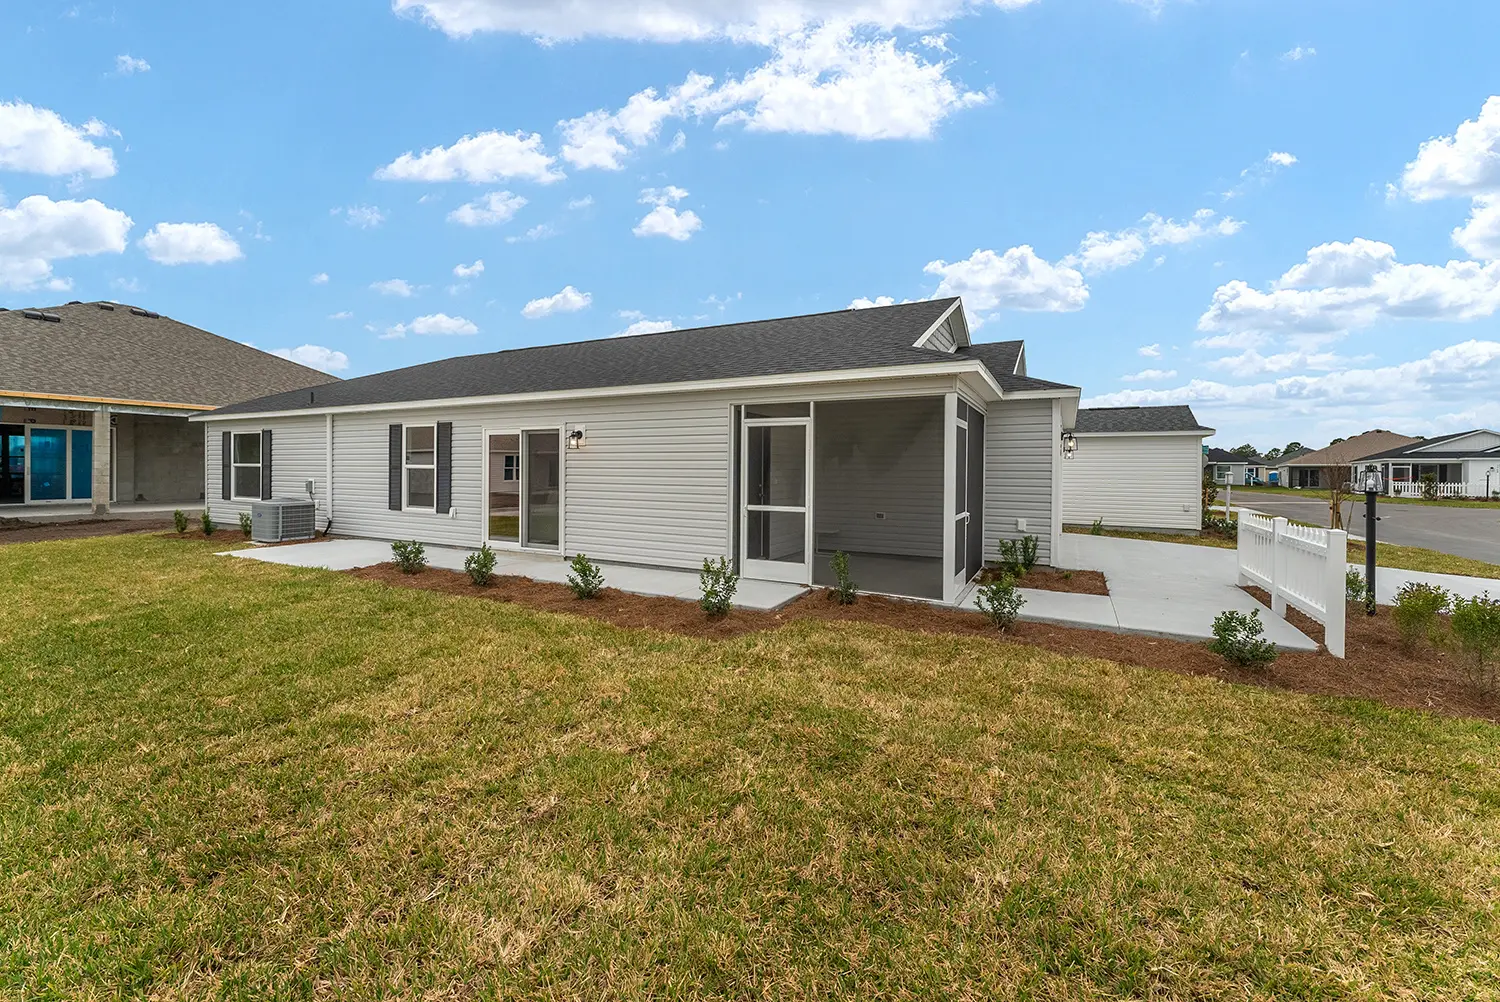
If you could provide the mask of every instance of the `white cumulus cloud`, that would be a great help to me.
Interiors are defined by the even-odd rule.
[[[448,220],[458,224],[473,227],[499,225],[511,220],[518,211],[527,204],[527,199],[507,191],[494,191],[459,207],[448,214]]]
[[[1154,368],[1148,368],[1135,373],[1121,376],[1122,381],[1158,381],[1177,377],[1177,370],[1165,370]]]
[[[854,299],[849,305],[848,309],[859,310],[896,305],[896,300],[891,296],[878,296],[873,299],[862,297]]]
[[[349,365],[349,358],[344,352],[317,345],[305,344],[296,348],[280,348],[271,350],[271,354],[330,374],[346,370]]]
[[[1061,263],[1081,270],[1088,274],[1096,274],[1115,270],[1135,264],[1144,257],[1149,247],[1185,245],[1215,236],[1229,236],[1239,232],[1244,223],[1232,217],[1219,218],[1213,209],[1199,209],[1187,222],[1179,222],[1149,212],[1136,227],[1115,232],[1097,231],[1088,233],[1075,253],[1064,258]]]
[[[520,314],[527,319],[540,319],[559,313],[568,313],[580,311],[590,306],[592,302],[592,294],[578,291],[573,285],[568,285],[558,293],[551,296],[531,300],[523,308]]]
[[[56,260],[108,253],[122,253],[126,248],[128,232],[134,223],[129,216],[96,200],[72,201],[55,201],[43,195],[32,195],[9,208],[0,206],[0,287],[20,291],[28,290],[53,280],[52,267]]]
[[[1455,229],[1452,234],[1454,242],[1472,257],[1481,260],[1500,259],[1500,194],[1477,196],[1472,203],[1471,215],[1464,225]]]
[[[0,169],[54,176],[80,175],[95,178],[105,178],[115,175],[117,168],[114,151],[91,141],[119,134],[95,118],[80,126],[73,126],[52,110],[17,101],[0,103]]]
[[[464,317],[452,317],[442,312],[418,317],[409,323],[399,323],[389,328],[380,338],[385,339],[395,339],[404,338],[408,333],[423,336],[467,336],[479,333],[479,327]]]
[[[331,210],[331,214],[337,216],[342,214],[349,225],[362,229],[370,229],[378,227],[385,221],[386,217],[383,211],[377,207],[366,205],[356,205]]]
[[[417,290],[412,284],[403,279],[393,278],[372,283],[370,289],[380,294],[404,298],[409,298],[414,295]]]
[[[244,255],[239,245],[230,234],[214,223],[158,223],[138,242],[150,260],[164,265],[209,264],[227,263],[241,259]]]
[[[325,285],[329,283],[330,277],[325,271],[312,276],[310,280],[313,285]]]
[[[1470,197],[1500,193],[1500,94],[1486,99],[1477,118],[1461,123],[1452,135],[1434,138],[1422,143],[1414,160],[1406,164],[1400,183],[1400,190],[1413,200],[1422,201],[1454,197]]]
[[[1089,299],[1089,291],[1082,274],[1075,268],[1062,264],[1052,264],[1038,256],[1030,245],[1022,245],[998,254],[992,250],[977,250],[967,259],[950,263],[936,259],[925,266],[924,271],[941,279],[935,297],[962,296],[968,309],[978,314],[1000,309],[1047,312],[1069,312],[1083,309]]]
[[[615,337],[621,337],[659,333],[676,329],[675,324],[669,320],[643,320],[636,320],[623,330],[616,332]]]
[[[126,76],[150,71],[151,65],[144,59],[133,57],[127,54],[121,54],[116,57],[116,67],[115,72],[119,75]]]
[[[680,211],[672,206],[661,205],[653,209],[634,227],[633,232],[638,237],[662,236],[679,242],[689,240],[693,234],[701,229],[703,225],[699,216],[691,210]]]
[[[469,265],[461,264],[455,266],[452,273],[459,278],[470,278],[482,274],[485,270],[484,260],[478,259],[474,263]]]
[[[542,136],[534,133],[490,131],[463,137],[449,146],[436,146],[415,154],[409,151],[374,173],[379,180],[433,182],[460,181],[487,183],[517,179],[547,184],[564,179],[563,173],[555,168],[555,158],[546,153]]]
[[[1309,46],[1304,47],[1299,45],[1283,53],[1281,57],[1283,61],[1292,62],[1300,61],[1311,58],[1317,55],[1317,48]]]
[[[1137,349],[1138,354],[1143,357],[1150,358],[1159,358],[1161,355],[1161,347],[1159,343],[1153,343],[1153,344],[1142,346]]]

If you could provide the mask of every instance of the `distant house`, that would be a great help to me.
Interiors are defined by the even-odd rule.
[[[1218,448],[1209,448],[1202,453],[1202,467],[1203,475],[1220,485],[1244,485],[1249,482],[1248,473],[1251,463],[1250,459],[1239,454]]]
[[[111,502],[196,503],[204,496],[204,429],[189,424],[187,417],[273,392],[299,390],[331,382],[329,375],[140,308],[106,302],[72,303],[43,310],[0,310],[0,512],[7,507],[89,505],[95,513],[107,511]]]
[[[1078,443],[1073,459],[1063,464],[1063,517],[1065,524],[1088,525],[1099,519],[1111,527],[1195,531],[1202,527],[1202,499],[1200,461],[1203,439],[1215,431],[1202,425],[1186,405],[1150,407],[1080,408],[1073,431]]]
[[[1338,469],[1346,484],[1356,463],[1361,464],[1369,458],[1422,441],[1421,439],[1377,429],[1333,444],[1323,449],[1304,453],[1288,462],[1282,459],[1284,474],[1281,478],[1283,486],[1308,489],[1328,489],[1328,471]]]
[[[1273,461],[1268,461],[1265,476],[1266,482],[1273,486],[1282,486],[1290,484],[1290,465],[1297,460],[1313,451],[1307,448],[1302,448],[1283,453]]]
[[[1445,495],[1487,497],[1500,489],[1500,433],[1487,429],[1474,430],[1417,441],[1363,459],[1353,464],[1356,472],[1374,464],[1381,470],[1388,493],[1404,493],[1402,485],[1419,485],[1425,476],[1433,476]]]

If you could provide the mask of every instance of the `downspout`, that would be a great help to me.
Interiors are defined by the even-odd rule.
[[[326,538],[330,534],[333,523],[334,511],[334,442],[333,438],[334,430],[334,417],[331,412],[326,415],[325,437],[326,455],[326,522],[323,534]]]

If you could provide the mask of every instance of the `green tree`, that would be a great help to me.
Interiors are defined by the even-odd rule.
[[[1256,449],[1252,444],[1247,443],[1227,451],[1235,455],[1248,459],[1255,457],[1259,454]]]

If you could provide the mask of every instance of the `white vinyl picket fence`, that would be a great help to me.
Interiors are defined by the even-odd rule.
[[[1438,498],[1485,498],[1485,484],[1449,483],[1432,484]],[[1391,483],[1390,488],[1391,496],[1399,498],[1420,498],[1424,496],[1422,483]]]
[[[1271,594],[1273,614],[1284,618],[1289,604],[1325,625],[1325,648],[1337,658],[1345,657],[1347,543],[1347,532],[1292,525],[1284,518],[1273,518],[1240,512],[1238,526],[1239,584],[1255,584]]]

